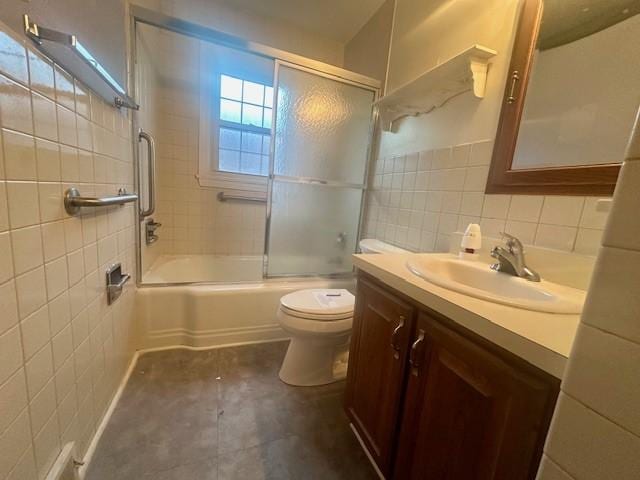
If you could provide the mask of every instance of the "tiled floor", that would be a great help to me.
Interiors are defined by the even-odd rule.
[[[276,376],[288,343],[279,342],[204,351],[173,350],[146,354],[140,358],[114,413],[99,443],[88,473],[87,480],[131,480],[136,479],[173,480],[350,479],[375,479],[375,475],[351,430],[342,408],[344,382],[320,387],[289,387]]]

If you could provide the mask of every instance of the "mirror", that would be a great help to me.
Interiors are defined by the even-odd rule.
[[[640,0],[524,0],[512,57],[487,191],[491,193],[525,193],[599,195],[612,193],[638,108],[640,98]]]

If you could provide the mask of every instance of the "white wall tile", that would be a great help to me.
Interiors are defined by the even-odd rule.
[[[46,303],[46,284],[45,280],[44,267],[39,267],[16,278],[16,287],[19,313],[21,318],[25,318],[29,315],[34,312]]]
[[[13,265],[13,254],[11,244],[11,236],[9,231],[4,233],[0,233],[0,284],[12,278],[14,274]]]
[[[35,396],[46,384],[53,376],[53,362],[50,342],[48,343],[31,358],[31,359],[26,362],[25,367],[27,383],[27,389],[29,394],[29,398],[33,399]]]
[[[66,251],[64,231],[64,225],[62,221],[50,223],[41,225],[42,238],[43,244],[44,260],[48,262],[49,261],[64,255]]]
[[[604,229],[608,216],[607,212],[602,211],[598,211],[597,205],[600,198],[596,197],[586,197],[585,203],[579,226],[583,228],[598,229]]]
[[[486,218],[506,219],[511,201],[511,195],[485,195],[484,200],[483,209],[481,215]]]
[[[6,194],[6,185],[4,181],[0,181],[0,232],[6,231],[9,227],[9,221],[8,206]]]
[[[0,334],[4,333],[10,328],[17,324],[19,319],[17,305],[15,283],[14,281],[9,281],[0,285],[0,310],[2,314],[0,317]]]
[[[57,417],[55,412],[34,439],[34,449],[39,478],[45,477],[47,473],[58,455],[60,450],[60,435],[58,429]]]
[[[61,185],[60,183],[38,183],[39,205],[40,215],[42,223],[59,220],[64,217],[64,203]]]
[[[17,81],[25,85],[29,82],[26,51],[23,42],[8,32],[0,32],[0,41],[2,44],[2,49],[0,52],[0,71]]]
[[[12,469],[19,461],[23,453],[29,447],[31,442],[29,418],[26,408],[18,417],[4,432],[0,434],[0,451],[3,453],[0,456],[0,478],[6,478],[9,473]]]
[[[67,262],[65,257],[61,257],[51,262],[45,264],[45,275],[47,290],[48,301],[53,299],[68,289],[68,279]]]
[[[54,73],[55,85],[56,101],[71,111],[75,111],[75,95],[73,78],[63,70],[56,66]]]
[[[15,326],[0,336],[0,384],[10,377],[15,372],[19,369],[23,361],[22,343],[20,337],[20,331],[18,326]]]
[[[640,364],[640,345],[587,325],[580,325],[568,365],[562,389],[568,394],[578,399],[588,407],[640,437],[640,411],[637,407],[640,396],[640,376],[637,369]]]
[[[0,411],[3,413],[0,416],[0,432],[3,432],[17,417],[28,404],[25,375],[23,369],[20,369],[3,384],[0,384]]]
[[[636,250],[640,250],[640,216],[637,211],[640,204],[640,169],[640,162],[633,161],[624,163],[618,180],[608,226],[603,237],[603,245]]]
[[[30,84],[31,88],[53,100],[55,100],[55,91],[53,69],[51,62],[38,53],[31,51],[28,52]]]
[[[31,96],[29,90],[23,86],[5,77],[0,74],[0,122],[2,127],[29,134],[33,134],[33,123],[31,105]]]
[[[18,180],[33,181],[37,180],[35,140],[32,136],[19,133],[8,130],[2,130],[3,141],[5,177],[9,180]]]
[[[573,250],[577,233],[577,228],[554,225],[539,224],[537,230],[534,244],[538,246],[561,250],[569,251]]]
[[[508,215],[508,219],[512,220],[532,222],[539,222],[544,197],[527,195],[513,195],[511,201]]]
[[[7,192],[9,217],[11,228],[19,228],[40,223],[39,212],[39,204],[37,183],[33,182],[6,182]]]
[[[576,253],[593,256],[597,254],[599,248],[602,242],[603,230],[597,229],[579,228],[576,238],[574,249]]]
[[[640,252],[604,247],[600,252],[594,271],[591,287],[583,311],[583,322],[640,344],[640,304],[637,299],[640,291]]]
[[[640,439],[594,412],[572,398],[561,393],[545,449],[547,455],[564,470],[576,479],[585,480],[600,480],[604,479],[635,480],[640,469],[640,457],[637,453],[640,449]]]
[[[29,406],[32,428],[33,432],[37,434],[45,425],[48,420],[54,413],[57,406],[54,382],[52,378],[31,401]]]
[[[483,192],[485,189],[487,181],[489,166],[474,166],[466,169],[466,175],[464,185],[464,191],[476,191]]]
[[[29,446],[17,463],[7,478],[7,480],[37,480],[37,473],[34,454],[32,448]]]
[[[58,144],[53,142],[37,138],[36,141],[36,153],[38,180],[41,182],[58,182],[61,180],[60,165],[60,150]]]
[[[58,130],[56,110],[56,106],[54,102],[42,95],[32,92],[32,101],[34,128],[35,135],[41,138],[57,141],[58,139]]]
[[[578,226],[582,214],[584,203],[584,197],[545,196],[540,219],[540,223],[555,225],[570,226]]]
[[[11,231],[11,241],[13,248],[14,270],[16,275],[19,275],[35,268],[43,264],[43,254],[41,233],[39,224],[31,227],[23,228]]]
[[[50,328],[48,312],[48,308],[44,306],[21,321],[20,327],[23,345],[24,358],[27,360],[45,345],[50,340]]]
[[[58,370],[71,355],[72,355],[74,347],[71,325],[68,325],[54,337],[52,339],[52,347],[54,370]]]
[[[482,192],[464,192],[462,195],[461,207],[460,208],[460,213],[464,215],[476,216],[480,216],[483,209],[484,195]]]

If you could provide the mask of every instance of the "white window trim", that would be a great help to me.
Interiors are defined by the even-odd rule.
[[[199,42],[200,58],[200,87],[199,160],[197,179],[200,186],[217,188],[239,193],[245,192],[262,193],[266,196],[268,184],[268,178],[263,176],[220,171],[213,168],[213,162],[217,166],[218,150],[218,136],[213,132],[218,132],[220,125],[218,107],[219,102],[215,102],[213,93],[220,90],[220,74],[210,75],[212,69],[206,67],[211,63],[206,44]]]

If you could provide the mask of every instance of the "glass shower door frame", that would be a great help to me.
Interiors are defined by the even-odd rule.
[[[378,100],[380,89],[345,77],[336,75],[283,60],[275,59],[273,91],[273,105],[271,133],[271,141],[269,159],[269,169],[264,249],[263,278],[308,277],[323,277],[332,278],[348,276],[352,273],[340,273],[324,274],[320,273],[306,274],[294,273],[290,274],[268,275],[270,236],[272,216],[273,185],[274,181],[321,186],[329,188],[349,188],[361,190],[360,210],[357,229],[358,238],[361,232],[367,187],[367,181],[369,174],[369,169],[373,159],[376,126],[378,122],[378,110],[372,105],[367,147],[365,167],[362,184],[331,181],[309,177],[276,175],[274,171],[275,167],[276,125],[278,112],[277,97],[279,88],[280,68],[285,67],[302,71],[325,78],[357,87],[373,92],[373,101]]]

